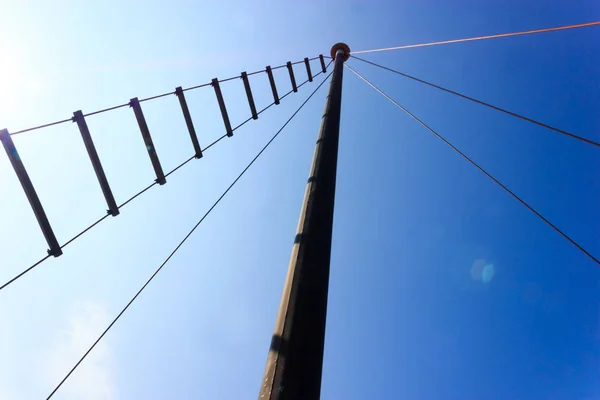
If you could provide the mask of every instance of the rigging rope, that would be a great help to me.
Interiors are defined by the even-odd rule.
[[[426,124],[412,113],[389,96],[376,86],[361,75],[347,64],[345,64],[353,73],[387,99],[436,136],[457,153],[483,173],[494,182],[538,217],[586,255],[597,264],[600,264],[600,261],[565,233],[547,219],[498,180],[469,157],[438,133]]]
[[[73,122],[73,117],[37,126],[32,127],[9,133],[12,136],[36,130],[44,128],[69,122]],[[130,102],[100,110],[84,114],[84,117],[90,116],[102,113],[129,106]],[[139,99],[140,103],[175,94],[175,91],[168,92],[145,98]],[[211,86],[212,83],[206,83],[183,89],[183,92],[200,88]],[[241,78],[241,76],[236,76],[228,78],[217,80],[221,83]],[[267,70],[260,70],[246,74],[249,76],[265,72]],[[287,64],[272,67],[272,70],[286,67]],[[309,59],[309,61],[318,59],[320,57],[314,57]],[[292,63],[295,64],[304,63],[304,60]]]
[[[413,80],[446,92],[471,101],[515,117],[522,119],[526,121],[559,133],[584,142],[600,148],[600,143],[582,137],[554,127],[527,117],[507,110],[463,94],[415,77],[370,61],[354,56],[351,57],[355,59],[389,71]]]
[[[48,255],[35,262],[35,263],[1,285],[0,286],[0,291],[4,289],[47,260],[52,256]],[[107,214],[94,222],[89,226],[77,234],[60,247],[62,249],[86,233],[108,217],[111,214]],[[119,210],[132,201],[159,183],[155,181],[132,196],[118,207]],[[182,167],[195,158],[195,156],[192,156],[182,163],[164,175],[167,177]],[[206,152],[210,148],[215,145],[228,135],[224,134],[213,142],[205,147],[202,152]],[[242,127],[246,123],[253,119],[249,118],[231,130],[234,131]],[[257,113],[258,116],[276,103],[273,102]],[[293,92],[292,89],[279,99],[282,100]],[[307,79],[297,87],[299,88],[310,81]],[[312,77],[314,78],[318,76],[324,72],[321,71]],[[326,68],[328,68],[332,61],[330,61]]]
[[[167,263],[186,241],[225,196],[234,186],[284,129],[293,119],[304,106],[327,80],[331,74],[331,72],[306,99],[283,125],[249,163],[202,217],[187,234],[144,284],[139,290],[97,339],[72,368],[50,394],[46,399],[49,400],[57,391],[83,361],[87,356],[118,320],[129,307]]]
[[[586,23],[549,28],[509,33],[475,37],[433,42],[426,43],[383,48],[350,52],[353,54],[357,54],[377,52],[422,47],[428,47],[430,46],[447,44],[482,40],[523,35],[540,33],[545,32],[556,31],[579,28],[600,25],[600,21]]]

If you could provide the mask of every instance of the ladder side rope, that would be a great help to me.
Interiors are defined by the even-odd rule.
[[[358,51],[354,51],[350,54],[357,54],[378,52],[395,50],[422,47],[426,47],[447,44],[463,42],[475,41],[498,38],[524,35],[563,30],[580,28],[585,27],[600,25],[600,21],[595,21],[593,22],[571,25],[549,28],[508,33],[483,36],[450,40],[417,44],[407,45],[392,47],[367,50]]]
[[[538,121],[491,104],[474,98],[456,91],[440,86],[419,78],[410,75],[393,69],[364,59],[356,56],[350,56],[353,58],[391,72],[440,90],[457,96],[476,103],[518,118],[561,134],[597,147],[600,147],[600,143],[554,127]]]
[[[129,103],[123,104],[89,114],[84,114],[80,109],[74,112],[71,121],[76,123],[100,187],[108,208],[107,212],[114,217],[119,215],[118,207],[95,145],[85,117],[94,114],[117,109],[126,106],[131,107],[134,114],[159,186],[167,183],[161,162],[156,150],[148,124],[141,106],[141,102],[151,100],[173,94],[177,97],[195,153],[195,158],[202,159],[202,151],[190,111],[186,101],[184,92],[193,88],[183,89],[180,85],[172,92],[140,100],[136,97],[130,99]],[[14,170],[43,234],[49,248],[48,253],[55,257],[60,257],[63,253],[47,214],[15,145],[10,132],[6,129],[0,129],[0,141]],[[214,90],[226,131],[226,137],[234,136],[225,100],[220,87],[219,79],[213,78],[210,84]],[[247,74],[245,71],[241,73],[253,119],[259,119],[254,102],[249,77],[255,73]],[[256,73],[266,72],[273,92],[275,104],[279,104],[280,99],[277,94],[271,67],[267,66],[265,70]],[[288,61],[287,65],[292,81],[293,91],[297,93],[297,88],[294,78],[292,63]],[[314,58],[319,58],[324,72],[326,72],[323,55]],[[311,62],[306,56],[303,61],[307,66]],[[238,128],[249,122],[250,118],[238,125]],[[308,82],[313,78],[309,72]]]
[[[202,217],[179,243],[175,248],[139,290],[90,347],[54,389],[46,399],[49,400],[71,375],[100,341],[147,286],[181,247],[204,220],[250,168],[265,151],[284,129],[294,118],[304,106],[330,77],[331,72],[307,98],[267,143],[249,163]]]
[[[52,257],[49,253],[48,255],[39,260],[0,286],[0,291],[4,289],[47,260]],[[110,214],[106,214],[94,222],[86,228],[82,230],[60,247],[62,249],[64,248],[83,235],[110,216]],[[143,194],[150,189],[159,183],[155,181],[132,196],[127,200],[117,207],[119,210],[135,199]],[[192,156],[164,175],[166,178],[195,158],[195,156]],[[216,140],[204,148],[202,152],[206,152],[210,148],[215,145],[228,135],[224,134]],[[259,115],[274,105],[275,105],[275,101],[258,112]],[[234,131],[238,129],[253,118],[251,117],[239,125],[232,129]],[[291,90],[282,96],[280,100],[294,92]],[[297,87],[299,88],[309,82],[308,78]],[[313,76],[313,78],[323,73],[322,71]],[[331,60],[327,66],[327,69],[331,63]]]
[[[361,75],[347,64],[345,64],[353,73],[387,99],[436,136],[457,153],[483,173],[489,178],[543,221],[586,255],[597,264],[600,264],[600,261],[570,237],[523,200],[470,158],[442,136],[405,108]]]
[[[73,122],[73,117],[41,125],[23,129],[9,133],[12,136],[61,124],[68,122]],[[103,113],[121,108],[130,106],[130,102],[121,104],[100,110],[87,113],[82,116],[86,117]],[[176,94],[176,92],[174,91],[169,92],[141,99],[138,99],[140,103],[168,96]],[[212,82],[202,84],[182,89],[183,92],[211,86]],[[241,79],[242,75],[232,77],[218,80],[219,83],[222,83],[237,79]],[[246,74],[249,76],[266,72],[266,69],[248,73]],[[286,67],[286,64],[285,64],[270,68],[273,70]],[[320,56],[309,58],[309,61],[318,60]],[[304,63],[304,60],[292,63],[293,64]]]

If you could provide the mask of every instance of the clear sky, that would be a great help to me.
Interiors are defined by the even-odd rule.
[[[598,266],[406,115],[346,70],[344,77],[340,151],[322,397],[326,399],[600,399],[600,271]],[[3,0],[0,16],[0,127],[13,131],[70,117],[75,110],[92,111],[184,87],[330,52],[331,45],[341,40],[358,50],[600,21],[598,2],[481,1],[396,1],[214,2],[170,1],[95,2]],[[259,390],[326,93],[325,85],[175,256],[56,395],[55,399],[255,399]],[[322,75],[244,127],[168,178],[167,185],[153,188],[68,247],[62,257],[48,261],[0,293],[0,400],[44,399],[52,389],[214,201],[322,79]],[[415,83],[352,59],[348,63],[454,143],[593,254],[600,257],[600,154],[598,149]],[[593,28],[363,55],[367,58],[598,141],[600,124],[600,28]],[[70,123],[13,137],[61,244],[105,213],[106,206],[76,126]],[[118,204],[155,179],[132,110],[126,108],[88,118],[88,124]],[[0,281],[5,281],[46,254],[46,244],[6,156],[0,153]],[[163,167],[167,172],[194,153],[174,95],[142,104]],[[211,87],[186,93],[202,146],[225,133]],[[234,126],[250,115],[240,80],[221,85]],[[259,109],[272,101],[266,75],[250,77]],[[285,68],[276,72],[280,94],[291,88]],[[299,64],[296,78],[303,82],[306,72]]]

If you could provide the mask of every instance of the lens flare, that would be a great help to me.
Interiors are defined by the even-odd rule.
[[[495,274],[495,270],[493,264],[488,264],[483,267],[481,278],[481,279],[483,283],[490,283],[493,278]]]
[[[493,264],[488,262],[484,259],[477,259],[473,264],[470,272],[472,279],[476,281],[480,281],[487,284],[492,280],[495,274],[495,269]]]

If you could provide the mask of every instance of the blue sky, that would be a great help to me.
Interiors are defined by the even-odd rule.
[[[598,266],[372,89],[345,70],[334,238],[322,397],[326,399],[393,398],[420,399],[599,399],[600,277]],[[12,131],[72,116],[73,110],[91,111],[211,80],[327,53],[334,42],[342,41],[359,50],[572,24],[600,20],[600,7],[594,2],[429,2],[256,2],[224,1],[213,4],[193,2],[21,2],[8,0],[0,18],[0,126]],[[325,97],[323,87],[203,224],[56,395],[56,399],[206,398],[247,399],[257,398]],[[168,178],[168,184],[151,190],[65,249],[63,257],[52,259],[0,293],[0,400],[44,398],[199,218],[320,81],[321,76],[206,153]],[[431,89],[352,59],[348,63],[463,150],[592,253],[600,257],[599,158],[595,148]],[[598,141],[600,90],[599,28],[593,28],[365,55],[369,59]],[[75,125],[66,124],[13,137],[61,244],[105,213],[104,201]],[[154,180],[132,111],[125,108],[87,120],[118,204]],[[0,155],[0,253],[0,277],[3,282],[44,255],[47,246],[7,159]],[[164,170],[169,170],[194,153],[175,96],[142,104]],[[213,91],[208,87],[186,94],[202,146],[224,134]],[[250,116],[241,81],[222,84],[233,125]],[[272,101],[266,76],[255,76],[251,81],[259,109]],[[493,265],[495,274],[487,284],[473,277],[486,265]],[[280,94],[290,89],[285,68],[276,74]]]

